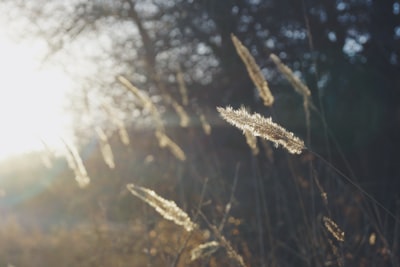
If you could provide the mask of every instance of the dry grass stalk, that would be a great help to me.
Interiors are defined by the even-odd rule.
[[[273,122],[271,118],[266,118],[257,113],[251,115],[243,108],[236,110],[234,110],[230,107],[225,108],[219,107],[217,109],[220,114],[226,121],[242,130],[243,132],[247,131],[251,132],[255,136],[259,136],[273,142],[276,146],[280,144],[285,148],[292,154],[300,154],[305,147],[304,142],[293,134],[277,124]]]
[[[104,132],[100,127],[95,127],[95,129],[96,133],[99,138],[100,142],[100,149],[104,160],[107,165],[110,169],[114,169],[115,168],[115,164],[114,157],[111,147],[109,143],[107,135]]]
[[[217,251],[220,246],[221,245],[217,242],[215,241],[211,241],[206,243],[205,243],[198,246],[191,250],[191,259],[189,260],[193,261],[202,258],[207,257],[211,255]]]
[[[157,74],[154,76],[154,80],[161,93],[162,97],[165,102],[169,104],[173,107],[180,118],[180,126],[182,127],[186,127],[189,125],[190,119],[185,110],[173,97],[168,94],[164,84],[161,80],[159,75]]]
[[[82,188],[86,187],[90,182],[90,179],[85,168],[82,160],[76,148],[72,145],[67,143],[68,142],[63,141],[64,144],[66,149],[66,157],[68,165],[73,171],[75,175],[75,179],[78,183],[78,185]]]
[[[343,232],[333,220],[325,216],[323,216],[322,220],[327,231],[331,233],[332,235],[337,241],[344,242],[345,233]]]
[[[249,75],[259,92],[260,96],[263,100],[265,106],[272,106],[274,99],[273,95],[272,95],[267,82],[264,77],[260,69],[255,60],[248,50],[240,41],[235,35],[231,34],[231,38],[238,54],[241,58],[245,65]]]
[[[131,83],[129,80],[122,76],[118,76],[117,78],[119,82],[123,85],[138,98],[139,102],[140,101],[144,108],[150,111],[158,129],[164,129],[163,123],[161,119],[161,117],[156,107],[153,103],[151,99],[145,94]]]
[[[211,133],[211,126],[206,119],[204,115],[205,114],[200,114],[199,118],[204,132],[206,135],[210,135]]]
[[[259,151],[257,144],[257,137],[252,134],[249,130],[244,130],[244,133],[246,140],[247,143],[251,149],[253,155],[258,155]]]
[[[316,171],[313,171],[313,177],[318,189],[320,193],[321,198],[325,206],[328,207],[328,195],[326,191],[323,188],[320,182],[319,181],[318,176]]]
[[[53,166],[52,162],[55,156],[54,155],[54,154],[48,145],[43,139],[44,138],[39,138],[41,143],[42,143],[46,151],[46,153],[41,153],[41,159],[43,164],[47,169],[51,169]]]
[[[190,232],[198,227],[183,210],[178,207],[175,202],[165,199],[158,195],[153,191],[149,189],[132,184],[127,184],[127,188],[131,193],[139,198],[151,206],[161,215],[166,219],[171,221],[178,225],[184,227],[186,231]]]
[[[188,91],[185,83],[183,74],[181,69],[179,65],[177,70],[176,77],[178,83],[179,89],[182,99],[182,104],[185,106],[187,106],[189,102],[188,99]]]
[[[163,93],[162,96],[165,102],[171,105],[174,109],[178,115],[180,119],[180,126],[182,127],[186,127],[189,125],[190,119],[185,110],[177,101],[168,94],[167,93]],[[162,90],[163,92],[166,90]],[[163,85],[162,88],[164,88]]]
[[[118,130],[118,132],[121,142],[125,145],[129,145],[130,143],[129,135],[126,129],[125,124],[117,115],[110,105],[106,104],[108,103],[103,102],[102,105],[105,110],[110,117],[113,124],[117,126]]]
[[[259,151],[257,144],[257,137],[252,134],[249,130],[244,130],[243,132],[245,136],[246,140],[246,142],[250,148],[252,152],[253,155],[258,155]],[[246,108],[242,107],[240,107],[244,109]],[[248,109],[245,110],[248,111]]]
[[[279,57],[272,53],[270,57],[274,63],[275,63],[279,70],[286,78],[290,83],[292,85],[296,92],[303,96],[303,104],[305,113],[307,128],[310,129],[310,123],[311,125],[310,116],[310,109],[309,109],[312,104],[310,100],[311,94],[311,93],[307,85],[306,85],[295,75],[294,74],[291,69],[284,64],[283,64],[279,58]]]
[[[307,98],[311,96],[311,93],[308,87],[295,75],[294,74],[291,69],[284,64],[283,64],[279,58],[279,57],[272,53],[270,57],[272,60],[277,66],[279,70],[286,78],[291,84],[298,93],[304,97],[308,97]]]
[[[233,260],[240,266],[245,267],[244,261],[241,255],[238,254],[233,248],[230,243],[225,237],[221,235],[219,231],[216,227],[211,225],[212,226],[210,226],[218,240],[220,241],[220,243],[226,250],[229,258]]]
[[[303,106],[305,114],[306,124],[307,128],[310,129],[311,125],[310,108],[312,104],[310,101],[310,97],[303,96]]]
[[[336,258],[337,265],[340,267],[343,267],[344,265],[344,263],[342,257],[340,256],[339,249],[333,242],[332,240],[328,238],[328,242],[331,248],[333,254]],[[331,265],[333,265],[333,263],[329,262],[327,262],[326,266]]]
[[[190,120],[190,119],[183,107],[181,105],[171,98],[171,104],[175,110],[178,115],[180,119],[180,126],[186,128],[184,127],[188,127]]]
[[[184,161],[186,160],[186,156],[182,149],[174,142],[163,132],[161,131],[156,131],[155,133],[157,138],[159,142],[159,146],[163,148],[167,147],[174,156],[178,159],[182,161]]]
[[[129,80],[122,76],[118,76],[117,78],[120,83],[125,86],[128,90],[134,94],[145,108],[152,109],[153,104],[150,98],[139,89],[132,84]]]
[[[267,158],[270,163],[274,163],[274,152],[269,142],[268,143],[265,139],[261,139],[261,143],[265,151],[266,158]]]
[[[119,124],[117,125],[118,129],[118,133],[120,137],[120,139],[123,144],[128,146],[130,144],[130,140],[128,132],[123,122],[121,120],[121,124]]]

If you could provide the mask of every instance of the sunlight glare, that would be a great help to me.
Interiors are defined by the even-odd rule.
[[[0,123],[1,127],[0,134],[0,160],[12,155],[44,149],[43,140],[52,150],[61,145],[60,137],[65,136],[70,122],[69,114],[65,111],[66,95],[72,86],[72,82],[69,78],[60,68],[40,63],[40,58],[44,55],[45,47],[43,43],[38,42],[18,44],[10,40],[0,29]]]

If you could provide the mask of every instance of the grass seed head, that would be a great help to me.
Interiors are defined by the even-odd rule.
[[[100,144],[100,149],[104,160],[107,165],[110,169],[114,169],[115,167],[114,155],[113,154],[110,143],[109,144],[108,138],[104,131],[99,127],[95,127],[95,129],[96,133],[99,138]]]
[[[249,75],[254,84],[257,88],[259,92],[260,96],[263,100],[265,106],[272,106],[273,102],[274,102],[274,98],[269,88],[268,84],[255,60],[249,51],[240,41],[235,35],[231,34],[231,38],[234,45],[238,54],[242,60],[245,65]]]
[[[291,69],[284,64],[283,64],[279,58],[279,57],[272,53],[270,57],[272,60],[276,65],[279,70],[286,78],[291,84],[294,88],[296,92],[297,92],[302,96],[307,98],[311,96],[311,93],[308,87],[293,73]]]
[[[323,216],[322,221],[323,219],[323,223],[327,231],[331,233],[332,235],[337,241],[344,242],[345,234],[333,220],[325,216]]]
[[[64,146],[65,144],[66,151],[65,155],[67,160],[68,166],[72,169],[73,173],[74,171],[75,179],[80,187],[83,188],[89,185],[90,181],[90,177],[88,175],[87,171],[79,154],[75,146],[66,142],[63,140]]]
[[[200,114],[199,118],[204,132],[206,135],[210,135],[211,133],[211,126],[208,122],[205,116],[203,115],[205,114]]]
[[[178,207],[174,201],[167,200],[158,195],[153,191],[149,189],[132,184],[127,184],[127,188],[131,193],[145,202],[151,206],[161,215],[166,219],[171,221],[178,225],[185,227],[186,231],[190,232],[197,228],[197,226],[183,210]]]
[[[293,134],[277,124],[273,122],[271,118],[266,118],[257,113],[251,115],[243,108],[235,110],[230,107],[225,108],[219,107],[217,109],[220,114],[221,114],[222,118],[231,124],[240,129],[245,133],[247,131],[251,133],[252,135],[261,137],[273,142],[276,145],[281,145],[288,150],[291,154],[300,154],[305,147],[304,142]]]
[[[198,246],[191,250],[191,259],[189,260],[193,261],[202,258],[207,257],[211,255],[217,251],[220,246],[221,245],[217,242],[215,241],[211,241],[206,243],[205,243]]]
[[[162,131],[156,131],[155,134],[159,142],[159,146],[162,148],[168,148],[173,155],[178,159],[182,161],[184,161],[186,160],[186,156],[183,150]]]

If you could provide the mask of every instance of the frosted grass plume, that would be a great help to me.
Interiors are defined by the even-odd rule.
[[[186,127],[189,125],[190,119],[182,105],[181,105],[169,94],[166,92],[168,91],[158,75],[157,74],[154,78],[158,88],[160,90],[162,98],[163,98],[164,102],[172,106],[176,112],[180,119],[180,126],[182,127]]]
[[[220,244],[216,241],[211,241],[206,243],[198,245],[198,246],[191,250],[191,256],[190,260],[192,261],[209,256],[216,252],[220,246]]]
[[[188,115],[182,105],[181,105],[170,95],[166,93],[165,92],[165,90],[161,90],[164,92],[162,95],[162,97],[164,101],[172,106],[179,117],[180,119],[180,126],[184,128],[188,126],[190,122],[190,119]]]
[[[153,191],[149,189],[135,185],[131,183],[132,184],[127,184],[127,188],[131,193],[145,202],[151,206],[162,216],[166,219],[171,221],[178,225],[182,226],[186,231],[190,232],[198,227],[183,210],[178,207],[174,201],[167,200],[162,197],[158,195]]]
[[[131,83],[129,80],[122,76],[118,76],[117,78],[119,82],[135,96],[140,102],[144,109],[145,109],[149,110],[152,116],[152,117],[156,124],[157,129],[164,129],[164,126],[159,113],[156,107],[153,103],[151,99],[145,94]]]
[[[199,116],[199,117],[202,127],[203,130],[206,135],[210,135],[211,133],[211,129],[212,129],[210,124],[208,122],[205,116],[201,113]]]
[[[73,170],[75,177],[75,179],[80,187],[83,188],[87,186],[90,182],[90,179],[87,173],[86,169],[80,156],[77,150],[73,145],[69,144],[63,140],[62,141],[65,146],[66,150],[66,154],[65,154],[67,161],[69,167]]]
[[[102,105],[105,110],[111,119],[111,120],[116,127],[117,125],[118,131],[118,132],[121,142],[126,146],[130,144],[130,140],[128,132],[125,125],[124,121],[118,117],[116,113],[110,105],[105,102],[103,102]]]
[[[254,136],[258,136],[266,139],[274,143],[276,146],[281,145],[291,153],[294,154],[301,154],[302,150],[306,148],[303,141],[297,137],[292,133],[284,129],[284,128],[273,122],[271,118],[266,118],[257,113],[251,115],[243,108],[235,110],[231,107],[221,108],[223,107],[216,107],[222,118],[231,124],[236,127],[240,129],[244,132],[248,131],[252,133]]]
[[[162,131],[156,131],[155,134],[159,142],[159,146],[162,148],[168,148],[173,155],[178,159],[182,161],[184,161],[186,160],[186,156],[183,150]]]
[[[117,124],[119,136],[122,143],[127,146],[130,144],[130,140],[128,132],[123,122],[121,120],[121,124]]]
[[[109,143],[107,135],[104,132],[100,127],[95,127],[95,129],[96,133],[99,138],[100,144],[100,149],[104,160],[107,165],[110,169],[114,169],[115,168],[115,164],[114,157],[111,147],[111,146]]]
[[[285,77],[299,94],[307,98],[311,96],[311,93],[308,87],[293,73],[291,69],[284,64],[283,64],[279,58],[279,57],[272,53],[270,57],[272,60],[276,65],[279,70]]]
[[[327,231],[332,234],[332,235],[337,241],[344,242],[345,238],[345,234],[333,220],[325,216],[323,216],[322,221],[323,219],[323,223]]]
[[[255,86],[256,86],[259,92],[260,96],[263,100],[265,106],[272,106],[273,102],[274,102],[274,98],[269,88],[268,84],[255,60],[249,51],[240,41],[235,35],[231,34],[231,38],[234,45],[238,54],[241,58],[246,67],[248,73]]]
[[[175,110],[178,115],[180,119],[180,126],[184,128],[188,127],[190,122],[190,119],[184,108],[177,102],[171,98],[171,104]]]
[[[297,93],[298,93],[303,96],[303,105],[305,113],[306,119],[306,121],[308,129],[310,128],[310,113],[309,109],[312,105],[311,98],[311,92],[308,87],[308,86],[303,83],[293,72],[289,67],[282,63],[278,56],[272,53],[270,56],[271,60],[274,62],[278,69],[285,77],[293,87]]]

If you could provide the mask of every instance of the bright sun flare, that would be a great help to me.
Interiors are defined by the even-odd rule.
[[[40,150],[44,149],[43,141],[49,146],[53,148],[61,145],[60,138],[65,136],[68,125],[70,122],[69,115],[65,110],[66,93],[72,86],[72,82],[64,72],[60,69],[55,67],[41,66],[40,59],[44,52],[44,47],[39,42],[36,44],[18,44],[8,39],[4,33],[0,31],[0,147],[0,160],[12,155],[18,154],[35,150]]]

